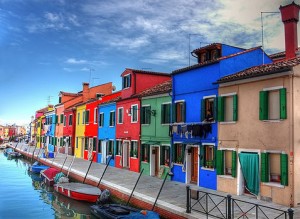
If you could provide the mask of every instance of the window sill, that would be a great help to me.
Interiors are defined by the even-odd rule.
[[[272,182],[268,182],[266,183],[262,183],[263,185],[268,186],[282,188],[286,187],[285,186],[280,184],[281,183]]]
[[[235,178],[229,175],[218,175],[218,177],[228,179],[235,179]]]
[[[202,170],[214,171],[216,169],[212,168],[201,167]]]
[[[277,120],[261,120],[264,122],[277,123],[285,120],[281,119],[283,120],[279,119]]]
[[[225,124],[223,125],[230,124],[236,124],[238,122],[234,121],[223,121],[225,122],[220,122],[220,124]]]

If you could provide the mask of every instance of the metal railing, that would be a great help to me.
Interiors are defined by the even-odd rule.
[[[194,190],[187,186],[186,188],[187,196],[186,213],[190,213],[193,211],[203,214],[205,214],[208,219],[209,215],[211,217],[223,219],[248,219],[253,218],[258,219],[262,218],[267,219],[293,219],[294,215],[294,211],[290,208],[286,210],[282,210],[275,208],[245,201],[233,198],[231,195],[224,196],[203,191],[199,190]]]

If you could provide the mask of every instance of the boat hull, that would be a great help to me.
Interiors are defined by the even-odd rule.
[[[99,188],[91,186],[87,184],[77,183],[57,183],[59,184],[54,184],[54,190],[59,193],[63,195],[76,200],[88,202],[93,203],[95,203],[98,199],[101,193],[101,191]]]

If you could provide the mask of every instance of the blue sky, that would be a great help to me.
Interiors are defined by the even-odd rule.
[[[193,57],[189,57],[189,51],[209,43],[218,42],[244,48],[249,48],[262,45],[261,12],[279,12],[279,6],[288,4],[292,1],[256,0],[170,0],[166,1],[156,0],[112,0],[108,1],[102,0],[0,0],[0,107],[0,124],[22,124],[29,123],[36,110],[45,107],[48,103],[57,104],[59,91],[76,92],[82,90],[82,82],[89,82],[93,86],[111,81],[116,86],[117,90],[121,89],[121,73],[127,68],[142,69],[163,72],[171,72],[176,69],[188,66],[196,61]],[[279,13],[263,13],[264,47],[268,54],[284,50],[283,24]]]

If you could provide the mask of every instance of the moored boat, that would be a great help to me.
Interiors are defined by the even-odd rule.
[[[160,218],[158,214],[156,212],[152,211],[144,210],[140,210],[132,207],[119,204],[107,204],[103,205],[92,205],[91,208],[91,213],[98,218],[115,219],[124,219],[128,218],[133,219],[158,219]]]
[[[54,179],[55,177],[60,171],[52,167],[41,171],[40,173],[43,179],[43,182],[48,186],[53,186],[54,184]]]
[[[67,183],[60,183],[54,184],[54,190],[59,193],[68,197],[76,200],[90,202],[92,203],[96,202],[101,194],[101,190],[97,187],[91,185],[80,183],[74,182],[71,182]]]
[[[41,165],[37,160],[30,168],[29,170],[32,172],[36,173],[40,173],[42,171],[40,170],[45,170],[49,168],[49,166],[43,165]]]

